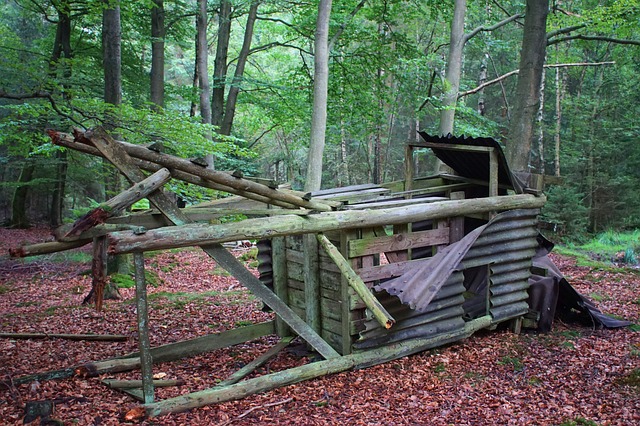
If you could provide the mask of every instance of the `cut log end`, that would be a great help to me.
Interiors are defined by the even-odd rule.
[[[78,366],[74,371],[76,375],[82,378],[98,377],[98,372],[96,368],[93,364],[89,363],[91,364],[86,364],[82,366]]]
[[[385,324],[385,328],[388,329],[390,329],[395,323],[395,321],[393,320],[388,320]]]
[[[144,407],[140,406],[132,409],[127,412],[124,417],[126,421],[136,421],[141,420],[147,417],[146,411]]]
[[[22,258],[27,256],[27,255],[24,248],[23,247],[20,247],[16,248],[10,248],[9,251],[10,257],[17,258]]]

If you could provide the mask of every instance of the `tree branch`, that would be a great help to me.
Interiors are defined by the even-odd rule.
[[[487,87],[497,83],[511,76],[515,75],[519,73],[519,69],[516,69],[494,79],[482,84],[475,88],[458,94],[458,99],[478,92]],[[546,68],[575,67],[580,66],[580,67],[593,66],[599,66],[612,65],[616,63],[613,61],[606,61],[608,62],[586,63],[575,63],[553,64],[547,64],[543,66]]]
[[[627,45],[633,45],[640,46],[640,40],[617,39],[615,38],[603,36],[574,35],[576,36],[569,36],[546,42],[548,46],[562,42],[567,41],[579,39],[582,40],[588,40],[603,41],[611,43]]]
[[[47,92],[40,91],[36,91],[30,94],[12,94],[0,89],[0,98],[16,100],[37,99],[47,99],[55,112],[62,117],[66,118],[75,124],[83,128],[84,128],[83,124],[68,114],[63,112],[58,106],[55,100],[51,94]]]
[[[466,43],[467,41],[481,32],[488,32],[493,31],[517,19],[524,17],[524,14],[519,13],[508,17],[505,19],[497,23],[490,27],[481,26],[476,28],[469,33],[465,34],[463,43]]]
[[[562,28],[552,31],[548,32],[547,35],[548,45],[550,39],[557,36],[575,31],[584,28],[588,25],[584,23],[568,27]]]
[[[342,34],[346,28],[347,24],[354,18],[357,13],[365,4],[367,0],[361,0],[359,4],[354,8],[348,16],[348,19],[345,20],[330,40],[328,44],[328,50],[331,51],[335,43],[339,38]]]

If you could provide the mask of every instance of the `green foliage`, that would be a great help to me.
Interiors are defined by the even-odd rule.
[[[561,186],[553,186],[547,193],[548,200],[543,209],[542,214],[542,220],[549,222],[554,225],[557,233],[561,236],[567,236],[574,240],[579,240],[587,234],[588,214],[588,210],[582,203],[584,196],[573,189],[569,187]]]

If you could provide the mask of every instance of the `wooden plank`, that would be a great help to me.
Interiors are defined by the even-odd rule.
[[[414,147],[431,148],[443,150],[455,151],[462,152],[489,152],[495,148],[491,147],[472,145],[460,145],[446,144],[442,144],[427,142],[417,142],[415,143],[410,143],[410,145]]]
[[[303,235],[304,255],[304,276],[305,290],[304,288],[305,301],[306,323],[316,332],[320,332],[321,328],[320,298],[319,258],[318,247],[318,243],[314,234],[310,234]]]
[[[153,402],[154,398],[153,371],[152,365],[153,361],[150,351],[149,328],[149,324],[147,304],[147,293],[145,277],[144,255],[141,251],[134,254],[136,301],[138,328],[138,342],[141,362],[142,384],[144,403],[147,404]]]
[[[384,200],[382,201],[365,202],[354,204],[348,204],[343,207],[344,210],[357,210],[377,208],[396,207],[408,205],[423,203],[445,201],[449,199],[446,197],[425,197],[423,198],[401,199]]]
[[[369,282],[396,277],[402,275],[410,265],[422,263],[429,259],[417,259],[419,260],[404,261],[371,267],[366,269],[355,269],[356,272],[364,282]]]
[[[317,239],[325,250],[333,259],[341,270],[351,287],[355,290],[379,323],[384,327],[388,329],[392,327],[395,322],[393,318],[373,295],[369,289],[353,270],[346,259],[342,255],[338,249],[327,238],[318,233]]]
[[[285,237],[276,237],[271,240],[272,256],[272,267],[274,291],[279,298],[288,304],[289,299],[288,295],[287,274],[286,249],[285,246]],[[284,337],[290,335],[291,331],[286,324],[283,319],[278,316],[276,318],[276,332],[280,337]]]
[[[380,186],[376,184],[370,183],[362,184],[343,187],[325,189],[323,190],[314,191],[310,194],[314,197],[320,198],[324,196],[338,194],[346,192],[350,192],[363,190],[375,188],[380,188]]]
[[[124,380],[108,379],[104,379],[100,381],[110,388],[123,390],[124,389],[134,389],[143,387],[143,380]],[[175,380],[153,380],[154,387],[167,387],[182,386],[186,384],[185,380],[179,379]]]
[[[421,231],[408,234],[404,233],[390,236],[382,236],[348,241],[347,257],[352,258],[371,254],[375,254],[405,250],[414,247],[419,247],[443,244],[448,244],[449,240],[449,228],[440,228],[432,230]]]
[[[450,231],[449,238],[449,245],[460,240],[464,237],[464,217],[458,216],[449,219],[449,227]],[[455,192],[451,192],[450,197],[453,200],[460,200],[465,198],[465,194],[464,191],[457,191]]]

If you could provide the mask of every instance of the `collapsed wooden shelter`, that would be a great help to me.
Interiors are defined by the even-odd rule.
[[[498,143],[491,139],[460,139],[432,137],[421,133],[423,141],[406,145],[405,180],[382,185],[362,185],[324,190],[308,194],[280,188],[275,182],[245,178],[242,174],[213,171],[203,165],[144,147],[116,141],[100,129],[72,134],[49,132],[55,144],[106,158],[134,185],[70,226],[58,230],[56,243],[21,248],[11,254],[20,256],[94,243],[94,285],[99,305],[106,278],[103,264],[107,254],[135,253],[140,353],[131,355],[131,363],[142,367],[142,406],[129,416],[154,416],[236,398],[326,374],[373,365],[466,338],[478,330],[508,323],[518,332],[525,316],[532,316],[527,293],[533,257],[538,246],[537,216],[546,199],[539,191],[524,187],[510,172]],[[220,334],[198,345],[174,346],[167,350],[149,347],[143,251],[199,246],[275,312],[275,322]],[[153,403],[152,364],[275,333],[284,339],[297,334],[326,360],[240,382],[248,372],[241,372],[215,388]],[[237,195],[205,206],[179,209],[160,187],[171,178]],[[259,240],[260,278],[255,277],[221,243],[243,240]],[[430,149],[457,173],[424,177],[414,176],[414,150]],[[152,203],[153,211],[121,216],[114,215],[145,196]],[[209,224],[212,218],[243,212],[249,219],[233,223]]]

